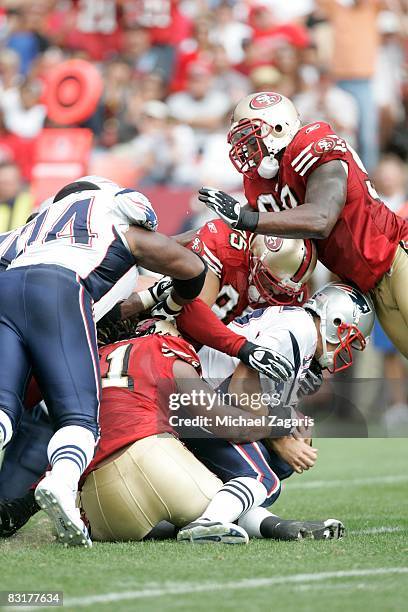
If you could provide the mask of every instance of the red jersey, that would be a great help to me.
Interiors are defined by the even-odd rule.
[[[358,155],[345,141],[336,135],[328,124],[322,122],[307,125],[301,128],[284,152],[277,177],[273,179],[264,179],[254,173],[253,177],[244,177],[244,190],[249,203],[252,207],[261,211],[279,211],[296,207],[304,203],[308,178],[313,171],[321,165],[335,159],[341,160],[348,177],[346,202],[338,219],[328,238],[316,240],[318,257],[323,264],[344,281],[353,283],[363,292],[370,291],[390,268],[399,242],[408,238],[408,222],[400,218],[387,208],[379,198]]]
[[[150,335],[144,337],[129,339],[102,347],[99,352],[102,383],[102,395],[100,409],[101,438],[94,459],[85,471],[85,476],[97,467],[99,463],[120,449],[140,439],[153,435],[168,432],[174,432],[168,421],[169,394],[177,392],[176,383],[173,374],[173,362],[179,358],[199,370],[200,366],[199,359],[193,347],[180,337]]]
[[[215,220],[208,223],[198,230],[195,237],[187,247],[202,256],[211,271],[216,275],[220,282],[220,290],[212,309],[219,319],[227,324],[242,313],[248,306],[248,294],[250,246],[250,238],[254,235],[249,232],[231,229],[221,220]]]

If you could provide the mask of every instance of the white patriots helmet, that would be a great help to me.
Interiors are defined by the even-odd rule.
[[[257,92],[248,95],[239,101],[233,112],[228,140],[231,147],[229,155],[232,163],[239,172],[250,177],[255,170],[264,178],[273,178],[277,173],[279,166],[276,155],[292,141],[301,126],[299,114],[291,100],[282,95],[275,92]]]
[[[318,361],[322,368],[326,368],[332,373],[341,371],[349,367],[353,363],[352,348],[362,351],[366,346],[375,321],[375,312],[373,303],[370,297],[352,286],[338,282],[333,282],[326,285],[319,290],[304,304],[304,308],[316,314],[320,319],[320,328],[323,344],[323,352]],[[332,351],[328,351],[327,342],[338,346]]]
[[[151,231],[156,231],[158,224],[157,217],[151,203],[146,196],[136,190],[129,188],[125,188],[105,177],[94,175],[89,175],[78,178],[77,181],[87,181],[93,183],[99,187],[101,191],[112,197],[110,209],[113,216],[117,220],[117,224],[122,231],[126,231],[130,225],[139,225]]]

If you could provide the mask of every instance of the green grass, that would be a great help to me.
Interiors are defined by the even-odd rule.
[[[64,549],[51,541],[47,519],[40,514],[15,537],[0,544],[0,588],[20,590],[41,589],[64,590],[65,601],[88,596],[130,592],[128,599],[82,606],[77,604],[64,606],[65,610],[163,611],[256,610],[332,612],[342,610],[399,611],[405,609],[408,598],[408,574],[396,573],[354,576],[339,576],[312,581],[310,577],[279,583],[280,578],[305,574],[320,578],[317,574],[327,572],[408,567],[408,441],[404,439],[336,440],[314,441],[320,450],[318,465],[309,473],[291,478],[273,510],[286,518],[338,518],[344,521],[349,532],[343,541],[315,542],[309,541],[288,543],[267,541],[253,541],[246,547],[178,545],[174,542],[151,542],[127,544],[95,544],[91,550]],[[277,579],[275,584],[248,584],[248,579]],[[381,527],[395,528],[389,532],[360,533],[361,531]],[[158,593],[157,588],[166,590],[165,594]],[[367,483],[352,481],[370,479]]]

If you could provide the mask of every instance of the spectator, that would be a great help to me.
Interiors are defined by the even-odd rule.
[[[243,44],[245,40],[250,38],[252,34],[252,28],[248,25],[234,18],[234,2],[230,0],[224,0],[219,3],[215,13],[215,26],[213,30],[213,39],[218,45],[222,44],[225,50],[228,59],[231,65],[236,65],[242,62],[244,58]]]
[[[214,42],[211,35],[212,22],[210,17],[206,15],[202,15],[195,20],[194,24],[193,37],[183,40],[179,46],[176,61],[175,73],[171,86],[172,91],[179,91],[187,88],[188,75],[190,64],[200,62],[203,64],[211,64],[213,56],[213,46]]]
[[[20,59],[18,54],[13,49],[4,49],[0,51],[0,90],[2,98],[10,92],[17,91],[17,89],[22,80],[20,68]]]
[[[187,74],[187,85],[186,90],[171,95],[168,100],[169,108],[171,113],[176,119],[190,125],[195,131],[202,147],[204,144],[205,136],[216,130],[222,126],[224,118],[231,106],[230,98],[224,93],[213,89],[213,75],[209,66],[201,62],[195,62],[190,64]]]
[[[231,105],[235,105],[243,97],[250,93],[250,80],[237,70],[234,69],[228,56],[225,47],[220,44],[216,44],[213,49],[213,56],[212,67],[214,75],[213,85],[215,90],[225,93],[231,101]]]
[[[311,123],[317,120],[325,121],[331,125],[336,133],[346,139],[348,143],[354,147],[357,146],[358,114],[358,108],[353,96],[335,85],[329,73],[325,70],[320,70],[318,83],[314,86],[294,97],[294,101],[302,119],[302,123]]]
[[[38,135],[44,124],[46,115],[46,110],[44,105],[40,103],[40,100],[42,92],[40,82],[27,80],[19,87],[18,95],[11,99],[7,99],[3,104],[5,125],[9,131],[22,137],[27,138],[33,138]]]
[[[380,197],[394,213],[398,213],[404,207],[407,202],[408,197],[407,172],[405,165],[396,155],[385,155],[381,160],[374,175],[374,183]]]
[[[111,151],[115,156],[122,157],[132,161],[138,171],[139,179],[138,183],[140,187],[164,184],[182,185],[191,184],[191,177],[194,176],[195,140],[192,129],[185,125],[176,124],[170,119],[167,105],[157,100],[150,100],[143,105],[138,128],[138,135],[128,143],[115,148]]]
[[[403,120],[404,115],[401,100],[401,94],[405,64],[405,60],[401,36],[401,22],[397,15],[389,11],[384,11],[379,14],[378,21],[378,26],[381,36],[381,40],[374,79],[374,89],[376,102],[379,108],[380,118],[380,141],[383,148],[388,144],[393,130],[397,122]]]
[[[123,56],[129,63],[132,67],[136,76],[147,75],[151,73],[160,73],[167,81],[171,78],[173,67],[173,52],[169,57],[169,52],[158,45],[153,46],[151,40],[151,36],[148,28],[141,25],[137,25],[127,27],[124,32],[123,39]]]
[[[30,194],[25,190],[20,171],[16,163],[10,162],[2,162],[0,165],[0,234],[16,228],[24,224],[31,212],[33,207],[33,200]]]
[[[332,73],[339,87],[351,94],[355,98],[359,111],[359,149],[363,162],[370,173],[377,167],[379,151],[378,134],[378,113],[375,101],[373,86],[373,78],[376,65],[379,42],[377,27],[377,18],[380,7],[380,0],[320,0],[320,4],[325,11],[333,29],[333,42]]]

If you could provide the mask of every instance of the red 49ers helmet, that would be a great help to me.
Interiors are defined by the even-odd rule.
[[[280,305],[298,303],[299,298],[312,274],[315,268],[317,257],[314,242],[308,239],[286,239],[278,237],[258,235],[254,237],[251,243],[249,294],[249,302],[251,306],[258,306],[264,303],[272,305]]]

